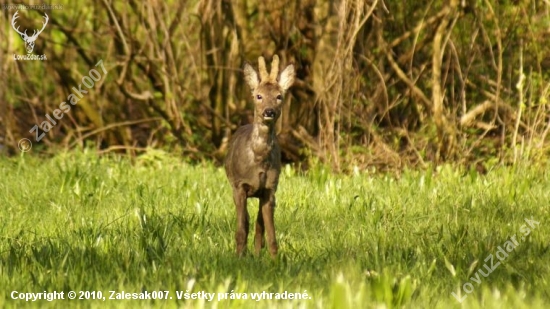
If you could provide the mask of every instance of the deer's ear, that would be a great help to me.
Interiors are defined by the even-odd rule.
[[[256,89],[259,84],[259,80],[257,72],[254,70],[252,66],[247,63],[245,63],[244,68],[244,74],[246,83],[247,83],[253,92]]]
[[[294,65],[290,64],[292,65],[287,66],[281,74],[280,76],[279,83],[280,87],[282,88],[283,92],[285,92],[291,87],[294,82],[295,78],[295,72]]]

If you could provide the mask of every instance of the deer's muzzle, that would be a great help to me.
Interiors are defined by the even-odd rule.
[[[262,115],[265,121],[266,120],[273,120],[276,116],[276,111],[274,109],[270,108],[266,109],[265,109]]]

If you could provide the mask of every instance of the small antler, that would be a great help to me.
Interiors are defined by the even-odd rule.
[[[278,79],[277,78],[279,71],[279,59],[278,55],[274,55],[273,58],[271,65],[271,72],[269,78],[269,79],[274,82]]]
[[[267,80],[269,77],[268,73],[267,72],[265,60],[261,55],[258,59],[259,69],[260,79],[262,82]]]

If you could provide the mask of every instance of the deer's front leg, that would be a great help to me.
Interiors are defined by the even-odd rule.
[[[277,242],[275,236],[274,215],[275,203],[275,192],[271,190],[266,190],[266,193],[262,195],[260,199],[260,203],[261,211],[267,236],[267,242],[269,251],[272,257],[275,258],[278,251],[278,247]]]
[[[259,208],[256,224],[255,231],[255,253],[258,257],[262,249],[265,245],[265,241],[264,236],[265,227],[262,210],[262,199],[260,199]]]
[[[234,189],[234,201],[236,206],[237,222],[236,240],[237,248],[237,256],[241,257],[246,248],[247,239],[249,230],[249,215],[247,209],[247,196],[245,190],[242,188]]]

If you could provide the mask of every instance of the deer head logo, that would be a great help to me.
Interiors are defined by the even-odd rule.
[[[27,29],[23,32],[19,31],[19,25],[16,29],[16,19],[19,18],[18,13],[18,11],[16,11],[12,19],[12,23],[11,23],[14,30],[21,36],[25,43],[25,47],[27,51],[27,53],[31,54],[33,50],[35,45],[35,41],[40,33],[42,33],[48,22],[49,18],[47,14],[44,15],[45,21],[43,24],[42,29],[37,32],[37,30],[33,30],[33,34],[30,36],[27,35]]]

